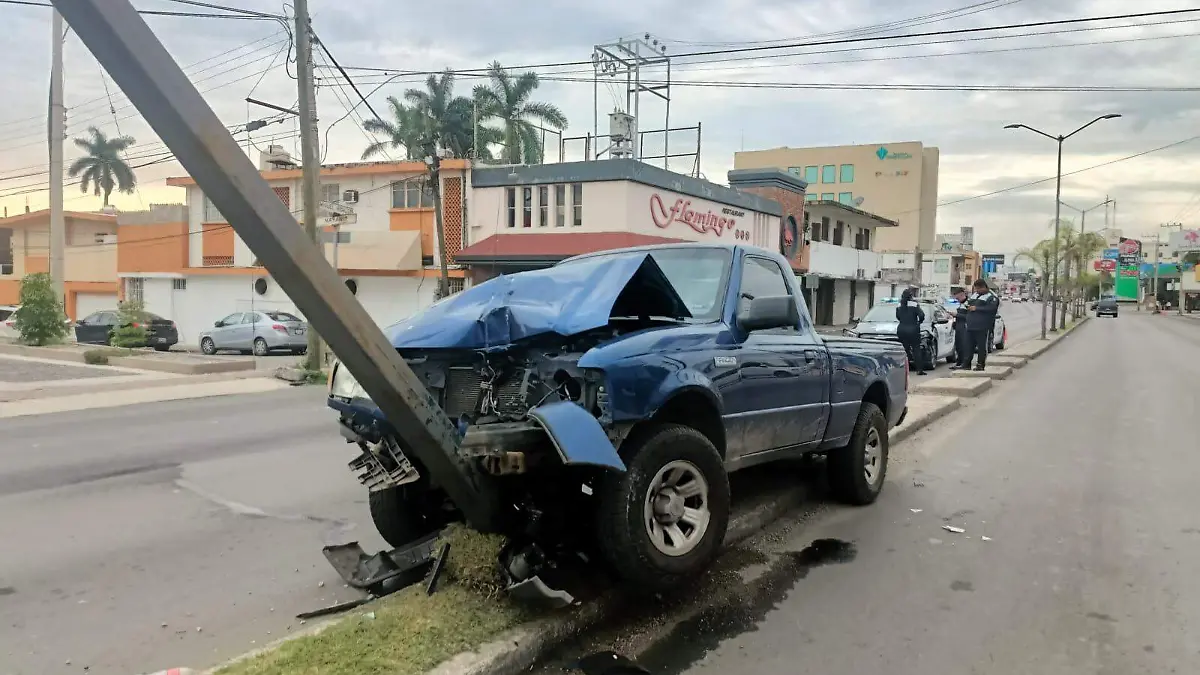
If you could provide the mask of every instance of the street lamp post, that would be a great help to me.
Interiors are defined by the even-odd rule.
[[[1085,209],[1080,209],[1064,202],[1060,202],[1062,206],[1065,206],[1070,209],[1081,214],[1080,234],[1081,238],[1086,232],[1086,213],[1101,207],[1106,207],[1114,201],[1106,197],[1104,201]],[[1098,295],[1097,300],[1099,300],[1102,293],[1101,283],[1098,279]],[[1083,261],[1080,259],[1080,268],[1077,273],[1082,279],[1083,266],[1082,268]]]
[[[1051,282],[1051,332],[1058,331],[1056,319],[1058,306],[1058,298],[1059,230],[1062,166],[1062,145],[1064,141],[1099,121],[1103,120],[1119,118],[1121,114],[1107,114],[1098,117],[1076,129],[1068,134],[1055,136],[1024,124],[1007,124],[1004,129],[1018,129],[1023,128],[1056,141],[1057,147],[1056,191],[1055,200],[1054,238],[1052,242],[1052,252],[1053,264]],[[1042,339],[1045,339],[1045,333],[1043,329]]]

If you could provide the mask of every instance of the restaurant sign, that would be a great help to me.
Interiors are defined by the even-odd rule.
[[[750,240],[749,229],[739,228],[741,221],[746,215],[745,211],[727,207],[721,207],[717,210],[709,209],[703,211],[693,208],[691,199],[677,198],[669,208],[659,193],[652,193],[649,202],[651,219],[658,228],[665,229],[674,224],[683,224],[699,234],[713,234],[719,237],[729,232],[733,232],[733,237],[738,240]]]

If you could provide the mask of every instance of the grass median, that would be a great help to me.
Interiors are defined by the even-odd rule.
[[[452,545],[445,575],[436,593],[427,596],[421,583],[354,610],[349,616],[316,633],[288,640],[269,650],[219,669],[217,675],[420,675],[455,655],[475,648],[508,629],[536,616],[529,610],[511,603],[497,591],[494,579],[500,538],[481,535],[462,528],[452,528],[445,537]]]

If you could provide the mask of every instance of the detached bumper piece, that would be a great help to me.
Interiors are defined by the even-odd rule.
[[[322,547],[322,553],[347,584],[376,596],[386,595],[418,582],[424,578],[427,570],[437,557],[437,540],[440,533],[433,533],[404,547],[368,556],[357,542]]]

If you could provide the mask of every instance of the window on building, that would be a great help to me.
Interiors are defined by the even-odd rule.
[[[507,227],[512,228],[516,227],[516,188],[510,188],[506,188],[507,210]]]
[[[806,166],[804,169],[804,180],[810,184],[817,184],[819,176],[817,166]]]
[[[792,175],[799,177],[802,175],[802,167],[788,167],[787,172]]]
[[[340,184],[336,183],[321,183],[321,201],[335,203],[339,203],[341,200],[341,193]]]
[[[810,225],[810,215],[808,211],[803,212],[803,229],[801,233],[801,238],[811,238]]]
[[[821,193],[821,201],[834,201],[835,195],[834,193]]]
[[[431,192],[426,189],[426,182],[423,178],[414,178],[398,181],[392,183],[392,208],[399,209],[433,208],[433,200]]]
[[[564,227],[566,223],[566,185],[560,184],[554,186],[555,200],[555,227]]]
[[[583,188],[582,183],[572,183],[572,226],[582,226],[583,201]]]
[[[532,216],[533,204],[532,206],[533,192],[532,187],[524,187],[522,190],[522,226],[528,228],[532,226]]]
[[[858,250],[862,250],[862,230],[851,227],[854,231],[854,248]]]
[[[549,223],[549,186],[539,186],[538,189],[538,227],[546,227]]]
[[[814,193],[810,193],[805,195],[805,202],[811,203],[818,201],[819,195]]]
[[[836,183],[837,174],[836,173],[836,165],[823,165],[821,169],[821,183],[831,184]]]
[[[144,303],[144,282],[143,278],[135,277],[126,278],[125,299],[133,302]]]
[[[460,292],[464,289],[464,278],[458,277],[452,277],[447,279],[447,290],[450,295]]]
[[[841,221],[837,221],[833,231],[832,242],[835,245],[839,246],[843,244],[844,234],[844,223]]]
[[[850,183],[854,182],[854,165],[850,164],[841,164],[839,170],[839,183]]]
[[[830,217],[822,217],[818,231],[819,236],[814,237],[814,241],[829,241],[830,237]]]
[[[842,204],[847,205],[853,206],[853,194],[850,192],[842,192],[838,194],[838,202]]]
[[[871,240],[872,230],[869,228],[863,228],[862,233],[862,250],[871,250]]]
[[[173,290],[186,290],[187,286],[186,282],[186,278],[177,278],[172,280],[172,286]]]
[[[227,222],[225,218],[219,212],[210,199],[206,195],[203,198],[203,222],[210,223],[223,223]]]

